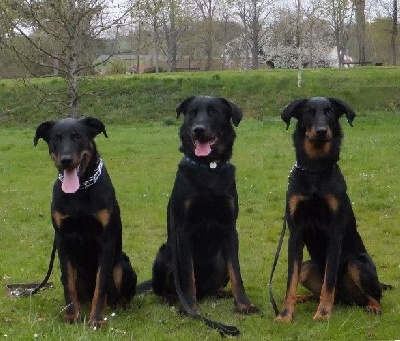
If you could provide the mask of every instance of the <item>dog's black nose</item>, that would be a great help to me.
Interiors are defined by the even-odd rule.
[[[204,133],[206,130],[206,126],[204,125],[197,124],[199,125],[195,125],[192,129],[194,133]]]
[[[60,160],[63,167],[67,167],[71,165],[73,159],[71,155],[66,155],[62,156]]]
[[[327,133],[327,128],[325,127],[318,127],[317,126],[316,131],[317,136],[322,137],[324,137]]]

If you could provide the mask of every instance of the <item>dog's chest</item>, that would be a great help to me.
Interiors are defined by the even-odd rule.
[[[294,213],[294,219],[297,224],[303,225],[305,229],[314,229],[319,226],[323,226],[330,223],[333,213],[328,201],[325,197],[314,195],[308,196],[302,196],[297,205],[296,209]]]
[[[193,253],[203,256],[208,255],[214,255],[221,247],[223,242],[235,227],[236,212],[233,198],[227,197],[197,197],[191,199],[186,211],[185,218],[186,223],[185,227],[190,237]]]
[[[230,196],[200,196],[189,197],[184,204],[186,208],[185,211],[185,216],[186,220],[190,225],[195,226],[199,225],[203,229],[212,228],[219,225],[230,225],[235,218],[235,212],[236,210],[234,198]]]
[[[98,220],[92,216],[82,215],[80,216],[74,216],[65,218],[62,223],[60,227],[60,233],[66,238],[79,240],[89,242],[93,242],[99,238],[104,232],[104,228]]]

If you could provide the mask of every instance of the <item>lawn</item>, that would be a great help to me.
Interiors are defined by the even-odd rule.
[[[269,115],[262,120],[244,119],[236,130],[238,135],[232,161],[237,167],[237,180],[240,208],[238,224],[241,267],[246,290],[252,302],[261,308],[262,315],[242,316],[236,313],[230,299],[201,301],[198,310],[212,319],[237,326],[241,331],[240,340],[377,340],[400,339],[399,321],[400,309],[398,289],[385,293],[382,302],[382,316],[373,316],[356,307],[336,306],[330,321],[316,322],[311,319],[318,304],[313,302],[297,305],[294,323],[278,324],[273,321],[273,312],[268,300],[268,278],[281,228],[288,174],[294,162],[291,138],[293,124],[287,131],[277,115]],[[122,213],[124,240],[124,249],[130,257],[141,281],[150,278],[152,263],[159,246],[166,238],[166,206],[179,160],[178,122],[174,121],[171,109],[171,124],[167,125],[155,120],[146,123],[112,124],[107,125],[108,139],[99,134],[97,144],[106,164],[116,190]],[[344,137],[340,165],[347,180],[348,190],[364,241],[377,266],[381,281],[400,287],[400,258],[398,248],[400,233],[396,222],[400,220],[399,202],[400,184],[398,178],[400,163],[397,156],[400,152],[399,135],[400,121],[397,114],[390,111],[356,111],[357,115],[352,129],[342,118]],[[51,188],[57,174],[49,158],[46,144],[41,140],[36,148],[32,147],[35,125],[25,128],[10,127],[0,129],[0,210],[2,241],[0,250],[2,287],[6,284],[41,280],[46,273],[53,237],[50,215]],[[219,340],[220,335],[197,321],[178,314],[176,307],[169,307],[151,293],[135,297],[131,311],[107,310],[108,322],[100,331],[91,331],[84,322],[67,326],[61,318],[64,305],[58,260],[51,276],[55,288],[41,292],[32,298],[17,298],[0,295],[0,338],[14,340]],[[283,300],[286,282],[286,247],[283,247],[273,285],[275,295],[278,302]]]

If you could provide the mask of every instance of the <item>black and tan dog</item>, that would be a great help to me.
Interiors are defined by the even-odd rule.
[[[177,299],[177,291],[174,283],[172,253],[177,252],[177,270],[179,274],[179,283],[185,300],[190,308],[194,310],[198,299],[207,296],[218,296],[228,294],[222,290],[230,280],[235,304],[240,313],[253,313],[259,311],[248,298],[245,292],[240,270],[238,252],[238,234],[236,228],[236,222],[238,214],[238,199],[235,180],[235,167],[229,162],[236,134],[230,121],[237,127],[242,118],[242,113],[237,106],[223,98],[196,96],[184,100],[177,109],[177,116],[184,114],[184,121],[180,129],[181,147],[184,156],[179,164],[174,185],[167,209],[168,221],[168,240],[160,248],[153,266],[153,275],[152,282],[154,292],[171,302]]]
[[[88,300],[92,302],[89,322],[92,327],[98,328],[104,320],[106,304],[128,307],[135,293],[136,275],[128,258],[122,250],[122,230],[119,205],[116,199],[115,192],[109,176],[96,148],[94,137],[101,133],[107,136],[104,124],[96,119],[88,117],[81,119],[66,118],[59,121],[47,121],[37,127],[34,143],[35,147],[40,137],[47,142],[50,155],[60,175],[54,185],[51,212],[55,235],[55,241],[60,262],[66,307],[66,322],[77,322],[80,318],[80,303]]]
[[[288,322],[292,320],[296,301],[301,301],[307,298],[319,299],[319,305],[314,316],[316,320],[327,319],[331,316],[333,305],[335,301],[362,306],[372,313],[379,314],[381,310],[380,300],[382,296],[382,290],[388,287],[379,282],[375,265],[367,252],[356,226],[356,221],[349,198],[346,192],[346,182],[337,164],[339,157],[342,134],[338,119],[344,114],[351,126],[355,115],[352,109],[342,101],[333,98],[315,97],[293,101],[282,113],[281,117],[289,126],[291,117],[295,117],[298,121],[293,137],[297,162],[291,171],[286,200],[286,216],[290,233],[288,249],[288,276],[286,297],[283,309],[275,320]],[[311,291],[312,295],[301,297],[296,295],[296,289],[299,282]],[[303,248],[305,244],[311,259],[303,263]]]

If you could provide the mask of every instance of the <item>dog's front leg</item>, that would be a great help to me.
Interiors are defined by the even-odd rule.
[[[56,229],[56,239],[58,255],[60,261],[61,275],[61,280],[63,285],[65,302],[66,304],[64,317],[66,322],[71,323],[75,323],[79,320],[80,316],[80,307],[79,303],[77,290],[76,286],[77,276],[77,270],[72,264],[68,256],[65,251],[60,233]]]
[[[61,281],[63,285],[64,290],[65,306],[65,321],[71,323],[75,323],[79,321],[80,315],[80,309],[77,290],[76,286],[77,276],[77,270],[73,266],[64,251],[62,247],[58,246],[58,258],[60,259],[61,275]]]
[[[188,237],[184,229],[177,229],[177,249],[178,271],[180,283],[183,295],[190,308],[196,310],[196,286],[192,253],[190,247],[190,242]]]
[[[99,328],[104,322],[104,316],[107,303],[107,293],[110,283],[112,279],[112,273],[114,254],[114,249],[115,241],[113,237],[109,235],[104,237],[104,241],[102,247],[102,249],[99,255],[99,262],[96,277],[95,289],[94,292],[91,307],[91,311],[89,320],[89,324],[95,329]]]
[[[251,303],[246,294],[241,274],[239,261],[238,250],[238,235],[235,228],[227,235],[223,245],[223,252],[226,263],[229,279],[231,283],[233,297],[237,308],[240,313],[245,314],[250,314],[254,313],[259,312],[259,308],[258,308]]]
[[[332,237],[331,235],[328,247],[327,254],[325,269],[324,280],[321,290],[320,301],[316,313],[313,318],[315,320],[324,320],[330,318],[333,307],[335,295],[335,288],[337,279],[337,275],[341,250],[341,244],[342,238],[339,236]]]
[[[300,273],[303,256],[303,252],[304,242],[301,236],[300,228],[299,226],[291,228],[292,221],[288,220],[289,225],[290,233],[288,244],[288,272],[287,287],[286,296],[283,308],[275,319],[276,321],[283,322],[291,322],[293,318],[294,314],[294,308],[296,303],[297,295],[297,288],[299,280]]]

